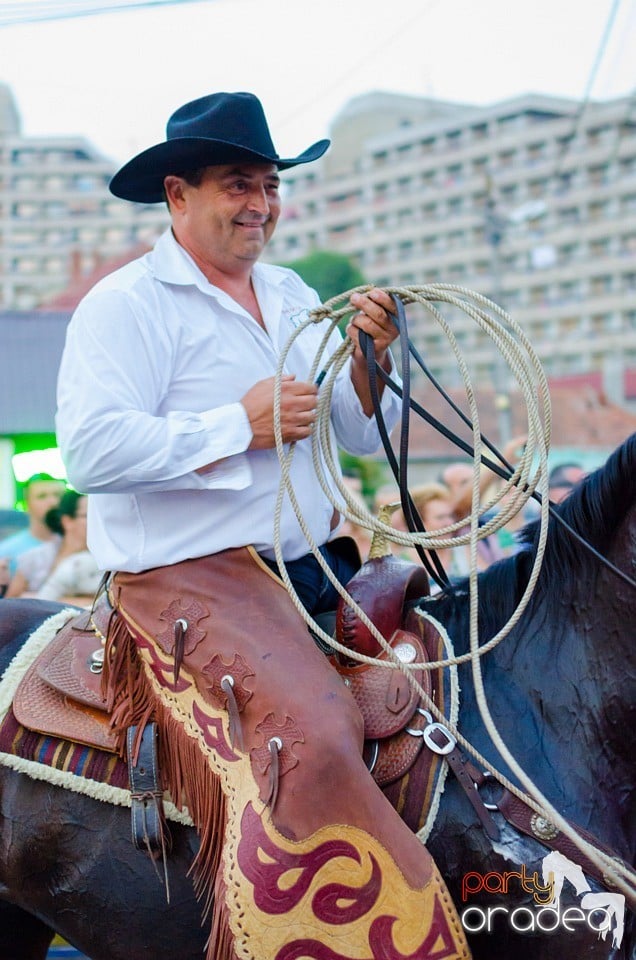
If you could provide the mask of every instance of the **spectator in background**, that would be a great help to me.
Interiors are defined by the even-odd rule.
[[[0,541],[0,557],[8,562],[10,575],[14,575],[17,568],[17,561],[20,555],[33,548],[38,547],[54,539],[54,534],[44,521],[48,511],[58,505],[65,489],[65,484],[44,473],[39,473],[30,477],[26,482],[23,489],[23,499],[29,519],[28,527]]]
[[[491,563],[515,552],[518,548],[516,534],[533,516],[533,512],[524,510],[510,521],[496,536],[492,535],[479,541],[477,550],[479,570],[484,569]],[[455,520],[470,516],[472,505],[473,465],[472,461],[459,461],[448,466],[442,472],[440,479],[447,487],[453,500]],[[492,492],[490,488],[503,483],[502,479],[482,465],[480,470],[479,487],[480,501],[487,501]],[[514,466],[519,460],[527,439],[526,434],[512,438],[503,448],[503,460]],[[484,523],[493,515],[490,511],[487,515],[481,517],[480,524]],[[458,532],[462,534],[469,530],[467,526]]]
[[[87,593],[91,596],[99,583],[100,577],[96,564],[88,552],[86,541],[86,517],[87,497],[68,489],[57,506],[47,512],[45,522],[51,534],[51,539],[24,553],[18,559],[17,571],[11,581],[6,596],[13,597],[28,595],[51,599]]]
[[[570,492],[586,475],[586,471],[582,468],[580,464],[570,462],[556,465],[550,472],[548,478],[549,494],[549,498],[552,503],[560,503]]]
[[[452,525],[454,521],[453,500],[449,490],[445,485],[431,481],[411,489],[411,498],[427,532],[431,533]],[[460,556],[466,549],[462,546],[438,549],[435,551],[442,566],[450,578],[464,573],[466,566]],[[404,531],[408,529],[403,512],[400,508],[394,516],[393,523],[396,529]],[[419,562],[415,548],[409,549],[401,548],[403,558]],[[430,584],[432,594],[440,589],[437,583],[431,579]]]
[[[452,512],[455,521],[470,516],[472,507],[473,465],[469,461],[450,464],[441,474],[443,484],[447,489],[451,498]],[[477,563],[479,571],[485,569],[493,562],[502,558],[504,554],[499,545],[496,537],[492,535],[479,540],[477,547]],[[480,476],[480,497],[485,499],[485,492],[494,480],[494,475],[489,471],[482,468]],[[466,549],[462,551],[462,561],[461,568],[458,573],[466,576],[470,571],[469,548],[466,544]],[[468,524],[457,531],[456,535],[462,535],[469,531]]]

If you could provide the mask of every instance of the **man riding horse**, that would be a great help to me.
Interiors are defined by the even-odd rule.
[[[150,253],[101,281],[80,304],[70,324],[59,379],[57,430],[70,481],[90,495],[88,543],[102,569],[113,571],[108,590],[114,609],[108,635],[105,672],[114,723],[123,743],[127,727],[157,720],[167,785],[177,803],[186,804],[201,836],[194,882],[213,918],[208,955],[217,959],[469,957],[455,908],[429,853],[397,815],[369,775],[362,758],[363,721],[350,691],[313,640],[278,576],[273,539],[273,515],[280,475],[274,430],[274,383],[278,358],[291,333],[319,300],[293,271],[257,262],[280,216],[279,171],[321,157],[330,143],[321,140],[295,158],[283,159],[275,152],[261,104],[251,93],[216,93],[180,107],[167,122],[167,139],[131,159],[110,182],[114,195],[137,203],[167,203],[172,223]],[[315,476],[310,439],[318,388],[306,380],[326,329],[317,323],[295,340],[282,381],[280,419],[283,442],[297,444],[291,475],[295,492],[321,555],[342,583],[355,572],[358,560],[337,536],[339,520]],[[334,389],[331,417],[333,439],[355,454],[372,453],[380,444],[358,332],[373,338],[376,361],[391,371],[390,345],[396,335],[388,294],[376,289],[352,296],[349,334],[357,346]],[[312,615],[334,607],[337,598],[287,502],[280,523],[283,558],[295,589]],[[389,427],[397,421],[396,401],[386,392],[381,402]],[[328,341],[325,358],[341,343],[337,332]]]

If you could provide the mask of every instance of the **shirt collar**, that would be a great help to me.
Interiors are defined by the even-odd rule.
[[[157,240],[152,253],[152,271],[157,280],[165,283],[181,285],[194,285],[207,295],[218,296],[224,291],[210,283],[188,253],[176,240],[170,227]],[[258,262],[253,265],[253,277],[261,283],[279,286],[283,283],[287,275],[287,270],[277,266]]]

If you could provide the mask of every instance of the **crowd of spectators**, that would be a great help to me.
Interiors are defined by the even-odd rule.
[[[451,526],[471,515],[474,478],[473,464],[468,459],[447,464],[436,480],[411,487],[410,496],[426,531],[432,533]],[[522,548],[521,530],[539,515],[539,502],[532,498],[519,513],[496,532],[479,540],[477,548],[477,567],[479,571],[485,570],[491,563],[512,555]],[[587,474],[581,465],[573,462],[559,463],[551,469],[548,479],[549,499],[552,504],[559,504]],[[436,549],[438,560],[450,580],[466,576],[470,570],[470,545],[466,543]],[[390,485],[377,490],[372,509],[376,516],[381,507],[393,505],[392,524],[396,530],[407,531],[408,526],[400,504],[400,495],[397,487]],[[342,531],[357,541],[362,560],[366,559],[371,540],[370,532],[361,524],[347,522]],[[486,468],[482,468],[479,475],[480,503],[485,503],[502,481]],[[505,460],[512,465],[518,463],[526,437],[515,437],[507,444],[503,452]],[[393,543],[393,553],[414,562],[419,562],[416,550]],[[453,539],[466,533],[470,529],[467,523],[448,536]],[[432,579],[431,588],[434,592],[440,586]],[[354,492],[355,481],[351,479],[348,484]]]

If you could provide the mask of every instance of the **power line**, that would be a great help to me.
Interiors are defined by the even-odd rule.
[[[29,3],[22,0],[15,2],[0,2],[0,27],[54,20],[63,20],[99,14],[155,7],[202,2],[213,2],[213,0],[112,0],[105,2],[101,0],[51,0],[39,0]]]
[[[430,13],[442,0],[430,0],[425,6],[419,8],[415,14],[404,22],[394,31],[387,35],[383,35],[378,45],[365,51],[362,57],[355,61],[328,83],[321,83],[315,95],[301,104],[298,108],[284,118],[279,125],[280,128],[284,127],[306,112],[306,110],[322,100],[328,94],[332,91],[340,88],[343,82],[355,74],[363,65],[377,57],[381,53],[387,49],[394,40],[398,39],[410,28],[426,14]]]
[[[556,181],[561,175],[563,169],[562,164],[571,144],[578,134],[584,114],[589,103],[594,83],[607,49],[610,36],[621,4],[621,0],[613,0],[612,6],[606,22],[593,65],[592,64],[579,106],[574,116],[571,131],[562,141],[562,148],[556,159],[553,177]]]
[[[621,4],[621,0],[613,0],[592,65],[588,74],[581,98],[572,114],[572,120],[569,132],[559,139],[560,147],[555,158],[552,170],[545,179],[545,197],[558,192],[563,185],[562,180],[565,175],[565,163],[570,153],[572,145],[579,133],[587,110],[590,104],[592,91],[601,65],[605,56],[610,38]],[[487,192],[490,199],[491,215],[496,211],[497,204],[494,195],[496,177],[494,172],[487,175]],[[636,94],[636,89],[627,102],[625,119],[628,119],[634,107],[633,99]],[[617,124],[617,138],[620,138],[620,124]],[[499,216],[498,222],[504,224],[504,219]],[[534,219],[530,216],[522,219]],[[537,207],[541,204],[537,199]]]

